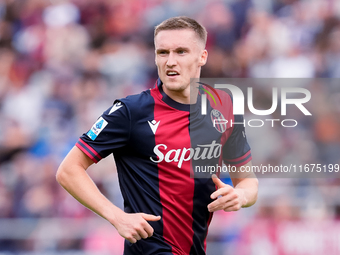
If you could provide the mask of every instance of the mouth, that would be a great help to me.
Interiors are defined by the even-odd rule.
[[[180,74],[176,71],[170,70],[166,72],[166,74],[169,78],[170,77],[178,76]]]

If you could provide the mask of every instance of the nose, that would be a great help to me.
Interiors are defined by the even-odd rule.
[[[173,52],[170,52],[168,56],[167,63],[165,64],[169,67],[172,67],[176,65],[177,63],[175,55]]]

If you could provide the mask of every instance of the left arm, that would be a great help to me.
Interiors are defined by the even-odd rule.
[[[256,203],[257,198],[258,188],[258,181],[254,173],[250,172],[241,172],[241,166],[237,168],[236,173],[229,173],[234,187],[231,186],[224,183],[215,175],[211,176],[217,188],[217,190],[211,194],[211,198],[215,200],[208,205],[209,212],[214,212],[219,210],[230,211],[236,211],[243,207],[248,207]],[[242,167],[251,166],[251,162],[249,162]]]

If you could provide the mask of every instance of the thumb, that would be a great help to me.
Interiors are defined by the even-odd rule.
[[[161,216],[157,216],[149,214],[142,213],[141,216],[147,221],[157,221],[161,219]]]
[[[213,182],[214,182],[218,189],[223,187],[226,185],[218,178],[216,174],[213,174],[212,177]]]

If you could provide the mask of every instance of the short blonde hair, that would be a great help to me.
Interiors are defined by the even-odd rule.
[[[184,16],[180,16],[176,17],[173,17],[166,20],[161,23],[155,27],[154,34],[154,38],[161,31],[168,30],[189,29],[193,30],[204,44],[204,46],[206,45],[207,37],[207,32],[205,28],[195,20],[191,18]]]

